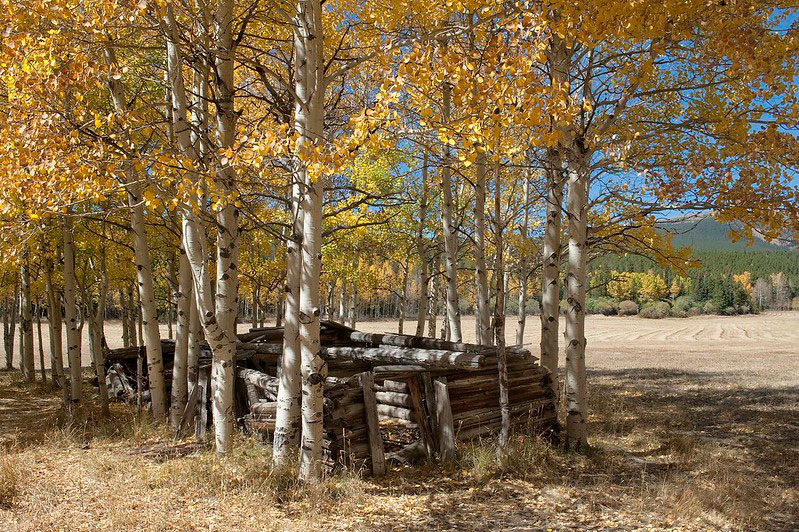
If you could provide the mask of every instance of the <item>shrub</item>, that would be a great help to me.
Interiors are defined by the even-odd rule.
[[[752,309],[750,305],[746,304],[742,304],[737,307],[737,310],[739,314],[748,314],[752,312]]]
[[[725,307],[722,311],[721,314],[728,316],[736,315],[737,311],[735,307],[733,306],[727,306],[729,307]]]
[[[624,300],[619,303],[618,307],[618,311],[619,315],[628,316],[634,315],[638,314],[639,310],[638,304],[633,301],[629,300]]]
[[[657,319],[668,317],[670,313],[670,306],[667,302],[659,301],[647,305],[642,308],[639,314],[642,318]]]
[[[694,305],[687,310],[687,316],[690,317],[697,316],[702,314],[702,307],[698,305]]]
[[[704,314],[714,314],[718,312],[718,308],[716,304],[712,301],[707,301],[704,305],[702,310]]]
[[[607,297],[597,297],[595,298],[588,298],[586,304],[586,312],[589,314],[601,314],[607,316],[618,314],[618,305],[616,301]]]
[[[673,309],[676,316],[677,313],[683,312],[687,314],[687,312],[694,304],[693,299],[689,296],[681,296],[676,298],[673,305]]]

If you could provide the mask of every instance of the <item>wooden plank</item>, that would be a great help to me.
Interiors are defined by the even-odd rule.
[[[176,430],[174,438],[177,440],[181,437],[183,432],[191,419],[195,418],[195,413],[198,399],[200,395],[201,387],[196,385],[195,384],[190,395],[178,426]]]
[[[210,367],[201,367],[198,373],[198,382],[197,386],[200,387],[195,418],[195,438],[199,441],[204,440],[206,435],[208,419],[208,402],[210,397],[211,377]]]
[[[438,439],[437,416],[435,401],[435,394],[430,373],[429,372],[425,372],[420,375],[422,387],[423,396],[425,407],[429,417],[431,428],[431,432],[433,435],[435,448],[439,448]]]
[[[449,399],[448,389],[446,377],[440,377],[433,382],[437,419],[439,450],[440,461],[445,464],[451,463],[454,459],[455,455],[455,434],[453,417]]]
[[[422,394],[419,379],[420,378],[416,377],[408,380],[411,399],[413,404],[413,411],[416,417],[418,426],[422,440],[425,446],[425,450],[428,458],[433,458],[435,451],[434,439],[432,434],[428,416],[425,410],[422,398]]]
[[[382,346],[378,347],[326,347],[321,349],[321,356],[325,359],[335,359],[354,360],[382,364],[401,364],[406,363],[428,367],[449,369],[451,368],[478,369],[482,368],[485,358],[483,354],[435,349],[398,347],[393,346]]]
[[[371,457],[372,467],[372,475],[377,477],[385,475],[386,470],[384,449],[382,437],[380,431],[378,418],[374,379],[374,375],[370,372],[364,372],[361,376],[361,383],[362,385],[369,444],[369,452]]]

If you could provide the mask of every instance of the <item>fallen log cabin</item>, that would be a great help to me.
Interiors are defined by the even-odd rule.
[[[322,357],[326,360],[328,372],[324,393],[325,462],[330,469],[343,465],[378,475],[384,474],[387,461],[405,462],[424,457],[449,461],[454,454],[456,440],[463,441],[498,433],[501,425],[496,348],[406,335],[364,333],[334,322],[324,321],[321,328]],[[268,327],[240,334],[236,360],[235,413],[242,429],[269,440],[274,432],[283,328]],[[556,434],[558,429],[549,373],[528,350],[517,346],[507,348],[509,397],[512,425],[524,425],[543,433]],[[110,394],[135,398],[138,383],[145,389],[147,380],[144,348],[124,348],[110,351],[106,360]],[[210,422],[211,352],[205,345],[201,350],[197,385],[190,391],[189,400],[178,431],[181,435],[193,422],[196,438],[204,438]],[[169,384],[175,343],[163,340],[164,363]]]

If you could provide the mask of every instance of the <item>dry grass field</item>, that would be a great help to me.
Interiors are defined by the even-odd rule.
[[[57,394],[42,386],[24,387],[18,372],[0,373],[0,442],[5,452],[0,461],[0,527],[10,530],[74,529],[127,530],[260,530],[317,528],[422,530],[443,529],[667,530],[796,530],[799,526],[799,313],[770,313],[752,316],[651,320],[592,316],[587,319],[592,452],[584,456],[564,453],[529,434],[516,434],[508,457],[496,460],[490,441],[461,446],[456,467],[445,469],[430,465],[393,471],[378,482],[351,474],[332,477],[316,488],[298,487],[290,472],[272,469],[268,449],[242,437],[231,456],[221,460],[206,450],[185,458],[136,453],[169,437],[166,431],[151,426],[126,405],[114,404],[112,420],[100,421],[87,411],[80,422],[65,424],[59,420]],[[358,327],[368,331],[396,331],[394,322],[365,322]],[[538,344],[537,318],[531,316],[525,343]],[[114,347],[119,328],[113,323],[108,326],[109,343]],[[464,330],[473,331],[473,320],[465,319]],[[513,319],[509,319],[508,339],[513,337]]]

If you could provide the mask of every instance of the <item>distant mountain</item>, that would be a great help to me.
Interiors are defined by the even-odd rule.
[[[757,234],[751,246],[747,246],[747,242],[743,238],[734,244],[729,238],[730,231],[736,229],[735,224],[721,224],[707,214],[694,216],[665,221],[660,224],[661,229],[673,235],[673,246],[678,247],[690,246],[694,251],[715,250],[750,250],[781,251],[790,250],[792,246],[786,244],[767,242]]]

